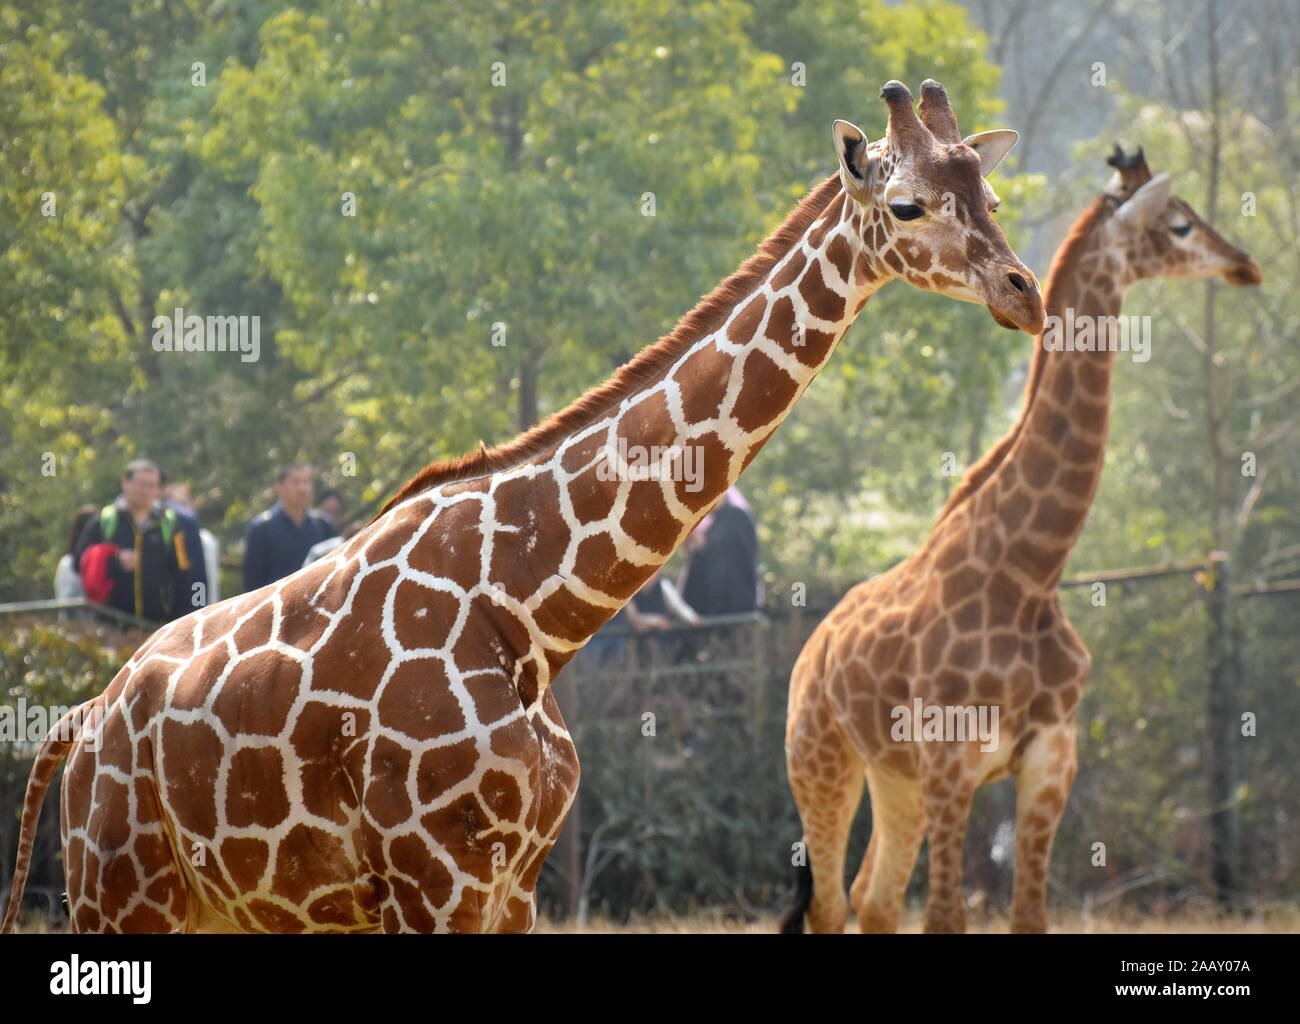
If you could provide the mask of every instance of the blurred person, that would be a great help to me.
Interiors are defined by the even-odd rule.
[[[217,542],[213,535],[201,527],[194,508],[190,485],[184,482],[168,483],[165,472],[162,476],[164,503],[176,512],[184,534],[190,561],[194,568],[192,606],[199,607],[219,601],[217,579]]]
[[[701,520],[686,543],[688,561],[678,581],[678,587],[686,604],[702,617],[756,611],[759,601],[758,540],[751,507],[737,487],[732,486],[711,512]]]
[[[316,502],[315,511],[326,519],[336,530],[340,529],[340,524],[344,521],[345,507],[341,493],[338,489],[332,487],[324,490]]]
[[[198,517],[194,509],[192,491],[190,484],[186,482],[169,483],[164,472],[162,480],[164,491],[164,500],[180,514],[191,517],[197,521]]]
[[[74,552],[87,523],[98,511],[96,506],[87,504],[79,507],[74,514],[67,551],[60,559],[56,568],[54,586],[56,598],[85,598],[85,591],[77,567]]]
[[[88,599],[161,624],[193,611],[195,570],[180,516],[162,500],[162,473],[157,464],[144,458],[128,462],[121,480],[122,494],[87,520],[73,554]]]
[[[675,622],[693,624],[699,623],[699,616],[685,602],[675,586],[661,572],[657,572],[633,596],[631,600],[608,621],[578,653],[579,662],[590,670],[623,653],[626,648],[627,630],[640,634],[662,632],[671,628]]]
[[[252,520],[246,530],[243,569],[244,588],[246,592],[266,586],[301,568],[311,548],[321,541],[335,536],[337,531],[324,516],[309,509],[315,485],[315,470],[306,464],[292,464],[280,468],[273,488],[277,501],[272,507]]]
[[[354,521],[346,526],[340,535],[323,540],[314,545],[308,553],[303,563],[303,568],[333,551],[360,531],[366,524],[361,521]]]
[[[629,623],[636,632],[644,632],[652,629],[663,630],[670,628],[676,623],[696,624],[700,621],[697,613],[685,600],[674,584],[661,572],[657,572],[633,597],[626,609],[632,612]]]

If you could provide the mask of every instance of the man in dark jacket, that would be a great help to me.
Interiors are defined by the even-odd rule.
[[[699,615],[710,616],[754,611],[757,607],[758,539],[751,514],[736,489],[732,488],[709,516],[702,522],[688,542],[689,558],[681,593],[686,603]]]
[[[110,505],[105,506],[86,525],[74,551],[74,563],[85,579],[87,567],[93,565],[107,591],[102,603],[147,620],[161,623],[173,620],[202,605],[202,597],[194,591],[194,569],[184,529],[176,513],[161,501],[161,473],[156,463],[143,459],[129,462],[121,480],[122,494]]]
[[[249,525],[245,533],[244,590],[252,592],[302,568],[308,552],[318,542],[335,536],[337,532],[324,516],[310,510],[314,487],[314,470],[309,466],[299,464],[284,467],[278,472],[274,489],[277,501],[273,507],[257,516]]]

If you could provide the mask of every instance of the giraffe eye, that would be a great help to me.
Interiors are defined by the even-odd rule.
[[[908,221],[916,219],[924,215],[924,209],[919,205],[900,202],[890,204],[890,208],[893,214],[899,219],[904,221]]]
[[[1170,230],[1176,235],[1180,237],[1186,237],[1190,232],[1192,228],[1192,224],[1188,223],[1183,225],[1171,226]]]

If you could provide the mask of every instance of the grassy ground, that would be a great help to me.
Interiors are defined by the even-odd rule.
[[[1060,933],[1120,934],[1182,934],[1300,933],[1300,908],[1289,906],[1259,912],[1242,917],[1224,916],[1213,910],[1190,911],[1158,915],[1118,911],[1105,914],[1056,913],[1050,916],[1050,931]],[[627,924],[594,919],[579,929],[573,922],[539,921],[536,930],[540,934],[598,933],[603,934],[763,934],[777,931],[776,917],[746,921],[720,914],[704,913],[685,917],[633,917]],[[1009,931],[1007,915],[969,913],[966,931],[975,934],[1005,934]],[[921,933],[921,913],[920,908],[905,913],[900,933]],[[856,923],[851,921],[845,931],[857,933]]]
[[[1050,916],[1052,933],[1129,934],[1205,934],[1300,933],[1300,907],[1284,906],[1236,917],[1223,915],[1211,909],[1155,915],[1123,911],[1086,915],[1061,911]],[[777,917],[748,921],[716,912],[705,912],[687,916],[637,916],[624,923],[595,918],[580,928],[572,921],[559,922],[542,917],[535,930],[537,934],[770,934],[777,931]],[[1008,918],[1003,914],[969,913],[967,931],[972,934],[995,934],[1008,932]],[[21,933],[50,933],[64,930],[50,922],[29,916],[16,929]],[[921,912],[919,908],[906,912],[900,933],[921,933]],[[851,920],[845,932],[856,933],[856,923]]]

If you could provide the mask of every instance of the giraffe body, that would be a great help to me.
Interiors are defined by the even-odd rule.
[[[525,704],[527,635],[524,618],[479,588],[469,538],[462,533],[458,550],[410,543],[445,517],[481,520],[488,490],[471,485],[414,500],[344,549],[279,583],[195,614],[157,634],[138,651],[104,694],[99,743],[75,746],[67,761],[63,815],[71,908],[77,930],[240,930],[516,930],[531,925],[531,887],[571,801],[578,777],[577,756],[549,689]],[[371,603],[381,610],[375,623],[349,613]],[[476,616],[490,616],[497,629],[473,629]],[[126,845],[117,834],[129,820],[133,839]]]
[[[850,909],[843,892],[844,845],[866,781],[875,815],[868,849],[849,893],[862,932],[894,932],[921,841],[929,837],[930,884],[924,924],[927,931],[963,931],[962,850],[973,795],[978,786],[1012,775],[1017,785],[1016,846],[1011,927],[1017,931],[1046,931],[1046,882],[1052,842],[1076,772],[1075,714],[1092,659],[1059,603],[1058,582],[1096,493],[1104,458],[1114,347],[1089,351],[1048,344],[1037,337],[1025,407],[1015,427],[962,480],[922,548],[900,564],[852,589],[813,633],[792,670],[786,740],[788,774],[803,823],[813,885],[786,919],[786,930],[799,930],[805,910],[811,930],[841,932]],[[1117,178],[1079,219],[1053,263],[1045,298],[1049,324],[1064,316],[1101,323],[1118,315],[1125,288],[1140,278],[1224,276],[1231,284],[1258,284],[1259,268],[1170,193],[1168,174],[1153,179],[1140,153],[1128,159],[1116,149]],[[924,708],[971,709],[997,713],[997,741],[993,749],[969,728],[921,737],[901,726],[900,710],[919,701]]]
[[[840,172],[817,187],[759,251],[662,339],[575,405],[508,445],[426,468],[370,525],[326,558],[267,588],[206,608],[162,628],[141,647],[95,703],[103,722],[67,743],[50,737],[28,782],[14,891],[3,927],[13,926],[40,802],[57,758],[67,751],[62,817],[72,929],[79,931],[516,931],[533,925],[535,882],[576,791],[579,763],[550,686],[568,659],[653,575],[746,467],[806,388],[872,293],[893,277],[987,306],[999,323],[1033,332],[1042,325],[1042,303],[1031,274],[1012,253],[988,212],[997,199],[983,177],[1009,149],[1015,133],[989,132],[961,140],[941,86],[926,82],[919,120],[906,88],[892,82],[881,92],[890,108],[890,132],[874,144],[845,121],[834,126]],[[647,450],[696,445],[700,479],[631,473],[611,463],[623,441]]]

